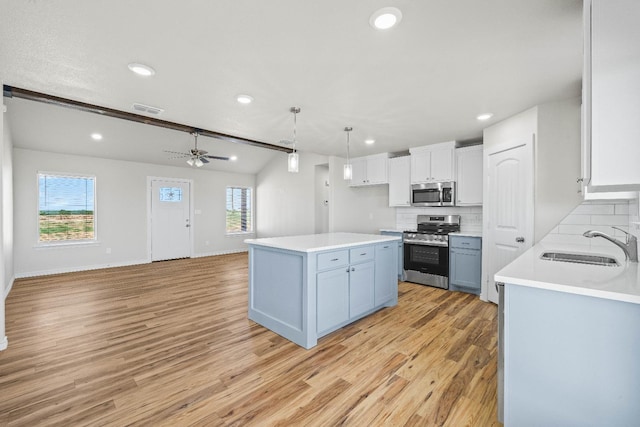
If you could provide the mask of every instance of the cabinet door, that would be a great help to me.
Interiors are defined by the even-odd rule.
[[[431,179],[435,181],[451,181],[455,179],[454,172],[454,148],[444,148],[431,151]]]
[[[479,290],[481,285],[481,254],[479,250],[474,250],[450,248],[450,284],[452,285],[475,289]]]
[[[388,160],[389,188],[389,207],[400,206],[410,206],[411,185],[410,180],[411,161],[409,156],[393,158]]]
[[[352,169],[353,173],[351,183],[350,181],[350,186],[358,186],[367,185],[367,162],[366,158],[351,158]]]
[[[354,318],[374,308],[374,262],[367,262],[360,264],[352,265],[349,274],[349,317]]]
[[[640,102],[638,96],[640,92],[640,31],[640,2],[636,0],[593,0],[591,11],[591,103],[591,185],[596,187],[601,186],[625,186],[617,190],[640,190],[640,169],[637,164],[640,157]]]
[[[422,151],[420,152],[411,154],[411,183],[421,183],[428,182],[432,180],[431,173],[431,152],[427,151]]]
[[[349,319],[349,276],[348,267],[345,267],[317,274],[317,333],[333,328]]]
[[[483,197],[483,151],[482,146],[477,146],[456,150],[457,168],[456,166],[457,176],[456,181],[457,185],[456,205],[482,205]]]
[[[376,260],[375,270],[374,303],[376,307],[393,300],[397,295],[398,261],[393,249],[398,247],[395,241],[390,243],[376,246],[375,252]]]
[[[367,184],[371,185],[376,184],[384,184],[388,183],[388,157],[385,153],[381,155],[376,155],[366,157],[367,160],[366,172],[367,174]]]

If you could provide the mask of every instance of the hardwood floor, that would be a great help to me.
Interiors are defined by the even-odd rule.
[[[162,262],[144,265],[17,280],[6,302],[8,349],[0,354],[0,425],[19,426],[55,425],[236,426],[244,425],[365,426],[496,426],[496,354],[497,308],[470,295],[401,282],[398,307],[387,308],[323,338],[315,349],[305,350],[247,319],[247,254],[233,255]]]

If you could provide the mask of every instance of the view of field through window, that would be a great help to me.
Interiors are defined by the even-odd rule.
[[[251,188],[227,187],[226,202],[226,229],[227,233],[249,232],[253,231],[252,218],[252,203]]]
[[[95,177],[78,177],[47,174],[38,174],[39,188],[39,242],[45,242],[91,240],[95,240],[95,219],[94,215],[95,197]]]

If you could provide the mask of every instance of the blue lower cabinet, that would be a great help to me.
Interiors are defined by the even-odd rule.
[[[320,273],[317,276],[317,329],[319,332],[328,330],[335,326],[346,322],[349,318],[350,303],[349,284],[349,273],[345,267]]]
[[[481,288],[481,237],[459,236],[449,235],[449,260],[450,264],[449,273],[449,289],[479,295]]]
[[[404,280],[404,256],[403,243],[401,239],[398,243],[397,271],[398,280]],[[403,232],[397,231],[381,231],[380,234],[383,235],[397,236],[403,239]]]
[[[368,262],[351,266],[349,274],[349,309],[350,317],[358,316],[367,312],[374,308],[374,262]]]

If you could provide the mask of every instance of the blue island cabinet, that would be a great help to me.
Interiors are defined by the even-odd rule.
[[[504,427],[550,426],[567,427],[640,426],[640,308],[639,304],[516,285],[506,283],[504,289]]]
[[[449,278],[449,289],[479,295],[481,288],[481,237],[457,236],[450,233],[449,238],[450,255],[449,256],[450,269]]]
[[[315,252],[299,251],[249,244],[249,318],[305,348],[311,348],[317,344],[317,339],[382,308],[396,305],[398,296],[397,269],[397,240]]]

